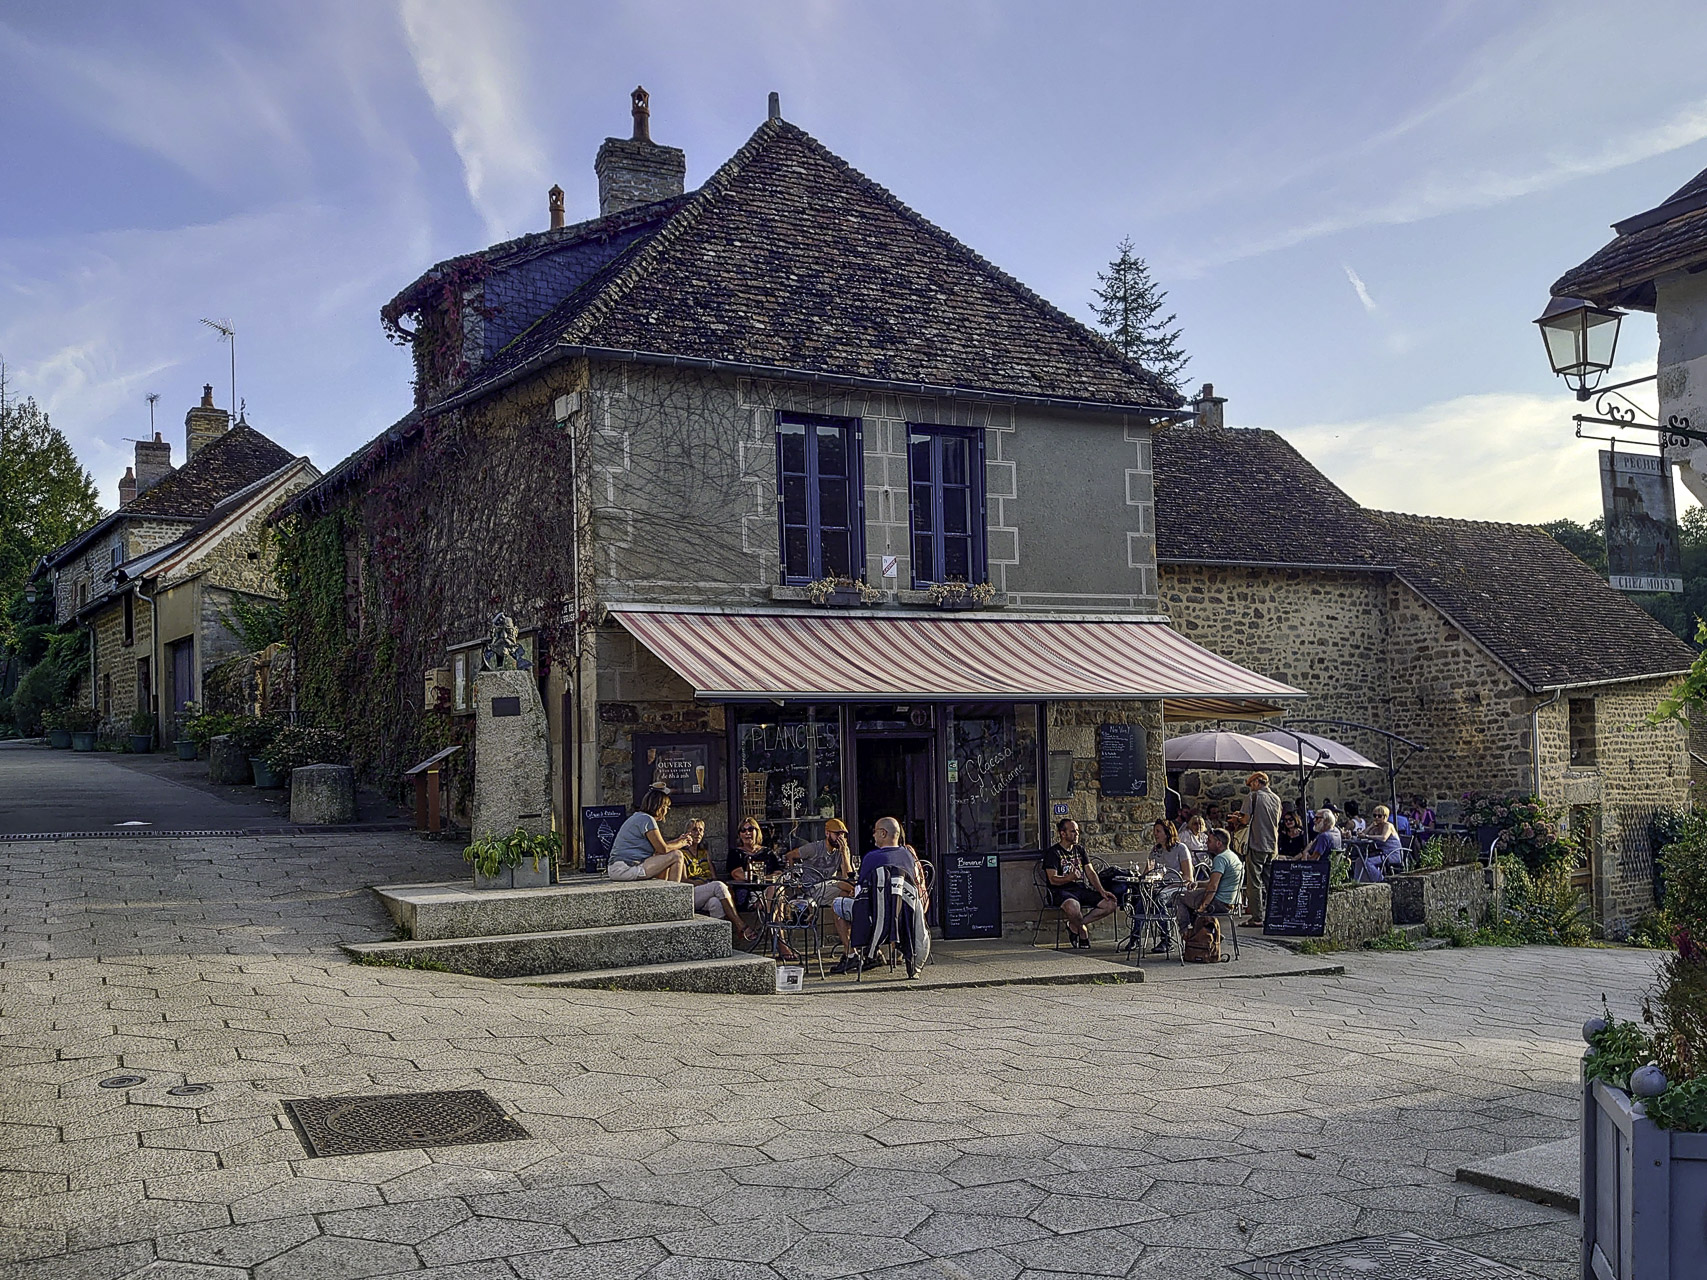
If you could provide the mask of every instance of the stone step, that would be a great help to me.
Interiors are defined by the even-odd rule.
[[[543,888],[475,890],[469,882],[383,886],[374,889],[384,906],[409,939],[417,941],[538,933],[686,920],[692,918],[692,885],[662,881],[616,882],[600,877],[587,877],[582,880]]]
[[[776,970],[774,961],[766,957],[742,953],[709,960],[631,966],[620,968],[504,979],[505,984],[562,987],[749,995],[769,995],[775,993]]]
[[[441,969],[477,977],[505,978],[605,970],[679,962],[728,958],[731,953],[731,935],[728,923],[706,917],[692,917],[683,920],[466,938],[343,944],[343,951],[366,962]]]
[[[1401,934],[1414,945],[1422,943],[1427,938],[1428,928],[1426,924],[1418,923],[1411,924],[1395,924],[1394,932]]]

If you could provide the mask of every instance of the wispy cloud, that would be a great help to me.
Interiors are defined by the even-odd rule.
[[[1373,314],[1377,309],[1377,305],[1370,294],[1365,282],[1357,272],[1348,264],[1342,264],[1343,269],[1359,300],[1366,312]]]
[[[536,224],[543,200],[543,175],[547,168],[544,146],[533,126],[528,101],[515,87],[526,82],[522,40],[501,9],[463,3],[459,0],[401,0],[400,12],[408,45],[422,83],[462,162],[465,189],[491,240],[509,239],[527,225]]]

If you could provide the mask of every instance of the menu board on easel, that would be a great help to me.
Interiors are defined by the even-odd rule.
[[[1319,860],[1270,860],[1263,931],[1266,936],[1324,936],[1331,865],[1326,857]]]
[[[998,937],[1002,934],[1000,868],[997,856],[952,854],[946,860],[944,880],[945,899],[943,936],[948,939]]]
[[[1098,763],[1101,794],[1114,797],[1142,797],[1147,795],[1147,735],[1142,726],[1115,723],[1098,725]]]

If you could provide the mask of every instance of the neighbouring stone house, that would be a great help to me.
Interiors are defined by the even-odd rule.
[[[1422,794],[1450,821],[1467,790],[1532,792],[1570,812],[1573,831],[1587,838],[1595,915],[1611,931],[1625,927],[1654,901],[1648,825],[1654,810],[1688,805],[1691,768],[1685,732],[1676,724],[1651,725],[1645,720],[1694,655],[1689,647],[1592,572],[1539,527],[1447,519],[1365,510],[1273,431],[1223,428],[1224,401],[1207,386],[1197,401],[1198,424],[1160,430],[1154,444],[1160,605],[1183,635],[1309,695],[1286,709],[1287,717],[1345,720],[1382,728],[1427,747],[1410,759],[1397,780],[1401,795]],[[1387,799],[1384,773],[1337,773],[1312,792],[1376,803]],[[1320,728],[1384,763],[1383,740],[1348,728]]]
[[[653,777],[676,783],[678,817],[703,816],[712,847],[725,847],[736,818],[757,816],[782,839],[812,839],[834,815],[861,832],[880,814],[900,816],[913,843],[955,879],[953,931],[997,929],[1001,914],[1036,916],[1030,869],[1059,815],[1073,814],[1104,851],[1148,848],[1147,824],[1160,811],[1163,698],[1200,711],[1269,708],[1296,693],[1183,641],[1158,613],[1150,474],[1151,427],[1180,413],[1174,391],[838,158],[776,111],[697,191],[684,192],[681,153],[650,142],[647,103],[637,94],[633,138],[608,140],[598,157],[600,216],[564,227],[554,188],[551,229],[436,265],[384,307],[382,319],[414,351],[416,406],[283,511],[299,695],[305,709],[354,734],[358,762],[382,784],[441,746],[470,741],[472,675],[494,610],[510,610],[532,645],[551,732],[557,820],[573,855],[583,809],[628,804]],[[816,606],[834,578],[859,582],[854,609]],[[979,586],[981,609],[939,609],[958,586]]]
[[[120,482],[121,507],[44,558],[35,573],[51,580],[58,623],[85,625],[92,636],[91,670],[85,696],[110,734],[128,734],[130,716],[140,709],[167,719],[199,696],[203,672],[240,647],[225,620],[235,600],[277,599],[271,536],[264,519],[280,502],[320,475],[306,457],[295,457],[243,421],[231,427],[228,412],[213,405],[211,385],[186,416],[186,461],[174,469],[170,444],[159,436],[136,443],[135,464]]]

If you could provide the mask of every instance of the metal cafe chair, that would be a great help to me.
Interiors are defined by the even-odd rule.
[[[1132,954],[1135,962],[1141,967],[1152,937],[1164,946],[1164,955],[1171,957],[1177,948],[1183,956],[1183,946],[1173,912],[1162,901],[1162,883],[1160,878],[1138,875],[1127,878],[1128,890],[1126,908],[1129,924],[1127,936],[1117,947],[1118,951]]]
[[[1061,909],[1053,904],[1051,890],[1044,872],[1043,865],[1041,861],[1034,866],[1033,878],[1038,900],[1038,916],[1034,928],[1034,939],[1041,934],[1045,915],[1052,910],[1055,914],[1055,930],[1054,949],[1059,950],[1062,925],[1064,921],[1064,914]]]
[[[820,925],[820,904],[809,894],[818,877],[807,869],[799,868],[786,873],[779,883],[771,914],[764,927],[774,951],[786,946],[804,961],[809,953],[815,958],[821,980],[827,979],[822,953],[822,933]]]

